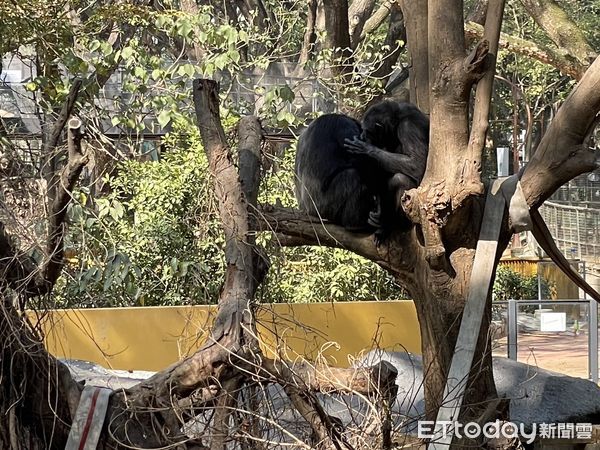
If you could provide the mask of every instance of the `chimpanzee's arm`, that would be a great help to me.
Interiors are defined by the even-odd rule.
[[[345,147],[348,152],[353,154],[364,155],[375,160],[383,170],[391,174],[402,173],[414,178],[415,175],[420,176],[423,171],[422,164],[413,157],[400,153],[393,153],[379,148],[373,145],[363,141],[357,137],[351,139],[345,138]]]

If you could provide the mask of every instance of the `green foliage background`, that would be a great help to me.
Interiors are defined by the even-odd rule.
[[[0,52],[28,60],[40,69],[24,88],[34,96],[40,118],[60,108],[75,78],[83,78],[85,92],[78,107],[90,140],[119,160],[115,168],[106,173],[106,190],[99,192],[93,182],[78,190],[68,212],[71,224],[67,240],[68,265],[52,296],[57,306],[98,306],[199,304],[216,302],[223,277],[223,241],[204,155],[189,98],[192,78],[220,76],[223,82],[222,117],[235,149],[235,124],[241,115],[257,112],[265,127],[294,129],[308,118],[299,114],[293,90],[284,82],[271,88],[254,87],[263,102],[259,106],[233,102],[226,92],[231,81],[249,70],[266,69],[272,64],[294,64],[302,46],[306,14],[305,5],[271,0],[264,2],[276,20],[264,26],[251,19],[233,24],[210,6],[200,6],[197,14],[184,13],[177,2],[165,0],[160,8],[127,1],[112,3],[74,1],[68,5],[86,12],[76,25],[66,13],[67,0],[0,2]],[[398,299],[407,296],[380,267],[346,251],[318,247],[282,249],[273,235],[266,233],[259,238],[271,257],[272,267],[258,295],[264,302]],[[494,176],[495,164],[494,147],[513,147],[512,127],[515,122],[519,133],[527,128],[526,105],[533,119],[531,143],[523,151],[526,161],[537,139],[574,82],[550,67],[514,53],[500,51],[484,176]],[[340,63],[324,43],[326,36],[318,35],[318,51],[304,68],[317,76],[326,97],[345,112],[360,112],[373,97],[383,93],[384,80],[373,76],[388,50],[384,45],[387,22],[359,43],[354,53],[352,76],[336,79],[329,69]],[[271,157],[262,182],[260,202],[296,206],[292,191],[294,146]],[[508,0],[503,32],[546,45],[551,42],[523,9],[518,0]],[[600,0],[572,1],[560,0],[560,4],[581,27],[592,45],[600,45],[600,29],[597,25]],[[531,298],[531,281],[499,270],[496,298]],[[157,162],[140,160],[150,114],[162,129],[169,129]],[[98,80],[118,69],[122,92],[107,105],[101,103]],[[102,121],[127,132],[130,141],[106,144]],[[108,40],[111,30],[118,30],[125,43],[117,50]],[[20,155],[15,144],[0,134],[0,144],[12,155]],[[192,46],[203,50],[197,62],[182,55]],[[410,63],[407,52],[402,52],[395,69]],[[28,241],[44,241],[42,232]],[[466,0],[465,11],[474,3]],[[43,232],[44,226],[30,226]]]
[[[197,129],[193,124],[180,121],[165,139],[160,161],[126,161],[119,164],[115,172],[107,181],[111,192],[106,196],[93,198],[81,190],[70,208],[71,227],[68,242],[72,258],[55,293],[57,304],[64,307],[203,304],[216,303],[224,275],[223,240],[212,192],[205,153],[201,145]],[[375,264],[347,251],[320,247],[282,248],[272,234],[266,234],[259,239],[271,256],[271,269],[258,294],[259,300],[265,302],[379,300],[405,298],[404,293],[388,274]],[[293,165],[295,149],[292,145],[265,174],[259,201],[294,206],[293,185]]]

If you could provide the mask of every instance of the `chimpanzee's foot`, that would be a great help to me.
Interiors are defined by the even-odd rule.
[[[390,230],[388,229],[383,228],[379,227],[375,232],[373,236],[375,244],[378,247],[382,245],[382,244],[386,242],[390,235]]]

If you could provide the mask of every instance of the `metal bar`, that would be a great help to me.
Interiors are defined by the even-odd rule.
[[[580,222],[579,218],[580,216],[579,212],[575,211],[576,219],[576,226],[577,232],[576,230],[577,235],[576,240],[577,238],[577,243],[576,241],[577,246],[578,258],[580,259],[582,258],[581,245],[581,237]]]
[[[589,336],[589,366],[590,372],[589,377],[594,383],[598,383],[599,378],[598,367],[598,304],[595,300],[591,299],[589,301],[589,328],[588,332]]]
[[[578,304],[583,305],[587,305],[588,301],[587,299],[576,300],[572,300],[564,299],[566,300],[561,300],[537,301],[531,300],[527,301],[521,300],[518,301],[519,305],[524,306],[533,306],[541,304],[544,305],[548,305],[552,306],[559,305],[576,305]]]
[[[517,301],[513,299],[508,301],[508,331],[507,342],[508,358],[517,361],[518,349],[517,343],[518,335],[518,326],[517,317],[518,319]]]
[[[598,367],[598,304],[594,299],[590,299],[589,302],[588,312],[589,316],[588,325],[588,363],[589,371],[588,376],[594,383],[598,383],[599,378]],[[582,276],[585,281],[586,279],[586,262],[582,260]],[[584,298],[588,298],[586,293],[584,290]]]

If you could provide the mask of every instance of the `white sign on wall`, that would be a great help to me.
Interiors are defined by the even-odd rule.
[[[540,331],[555,332],[566,331],[566,313],[562,312],[544,312],[540,314]]]

